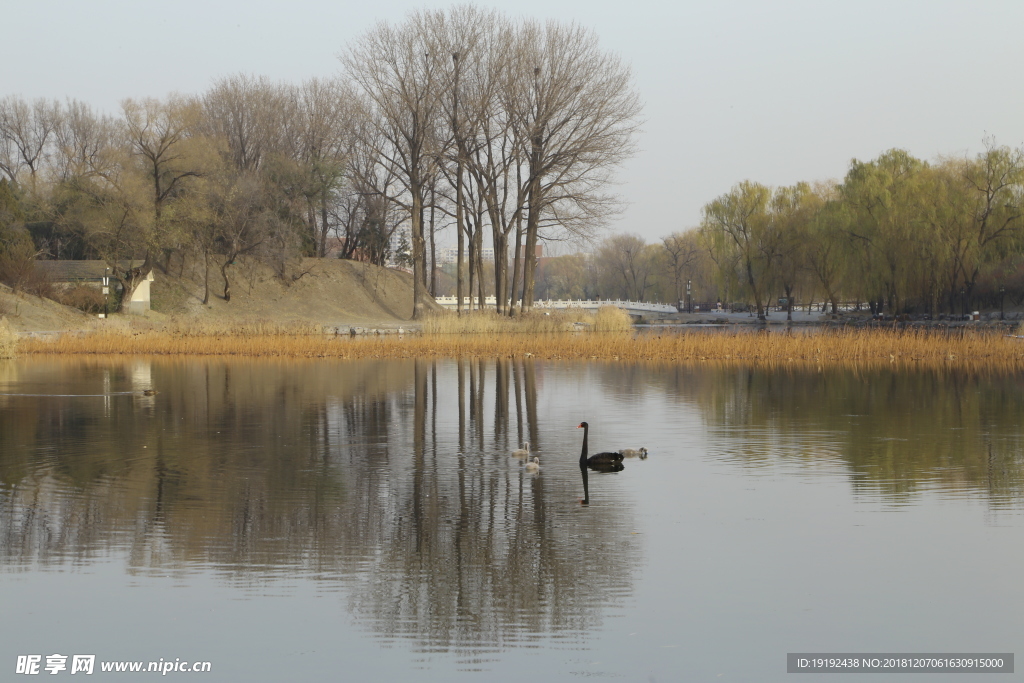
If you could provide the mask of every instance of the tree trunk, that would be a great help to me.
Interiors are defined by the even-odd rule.
[[[514,248],[513,269],[513,273],[510,285],[510,292],[509,315],[514,315],[515,307],[515,298],[517,291],[518,284],[521,278],[523,257],[522,250],[522,225],[521,216],[517,214],[516,221],[516,231]]]
[[[226,259],[220,269],[224,284],[224,292],[223,297],[226,302],[229,302],[231,296],[230,281],[227,274],[227,269],[230,265],[232,259]]]
[[[322,258],[326,256],[326,243],[328,232],[328,216],[327,191],[325,187],[321,194],[321,224],[320,237],[318,251],[318,256]]]
[[[482,223],[481,216],[478,214],[476,222],[477,226],[474,236],[474,248],[477,265],[478,275],[477,279],[478,297],[477,308],[482,311],[485,307],[485,297],[484,274],[482,254]]]
[[[453,52],[454,80],[453,94],[452,127],[457,147],[456,192],[457,261],[456,266],[457,302],[457,315],[461,315],[463,308],[464,284],[462,271],[464,260],[464,238],[463,187],[464,147],[459,124],[459,79],[460,73],[459,52]],[[461,373],[460,375],[460,416],[461,414]]]
[[[762,304],[761,294],[757,289],[752,270],[752,264],[748,258],[746,264],[746,269],[748,280],[748,284],[754,297],[757,310],[757,316],[758,320],[766,320],[766,316]]]
[[[465,246],[464,241],[463,184],[463,162],[460,154],[457,167],[456,184],[456,212],[457,246],[456,280],[457,288],[457,314],[461,315],[463,308],[464,284],[463,270]]]
[[[115,276],[122,288],[122,296],[118,311],[121,313],[128,313],[130,309],[130,304],[132,296],[140,283],[147,277],[152,268],[152,258],[151,254],[148,250],[141,266],[129,268],[121,277]],[[116,262],[111,265],[111,274],[117,274]]]
[[[527,214],[526,241],[524,259],[523,293],[521,311],[526,314],[532,309],[535,272],[535,257],[539,226],[539,216],[541,201],[541,185],[539,176],[540,154],[540,145],[539,136],[535,136],[533,142],[533,150],[530,163],[531,177],[528,192],[529,209]]]
[[[411,218],[412,228],[413,271],[414,291],[413,314],[412,318],[417,320],[423,317],[425,310],[422,299],[424,294],[425,254],[423,228],[423,210],[422,187],[419,181],[418,174],[414,173],[410,179],[412,195],[412,214]]]
[[[202,303],[204,305],[208,305],[209,299],[209,250],[204,248],[204,297]]]
[[[468,250],[467,257],[468,279],[468,291],[467,304],[468,310],[473,310],[474,289],[476,274],[476,264],[474,250],[475,239],[474,238],[473,228],[471,224],[467,223]]]
[[[499,315],[505,314],[506,295],[505,282],[507,267],[507,250],[506,237],[502,230],[496,211],[492,211],[491,216],[494,257],[494,293],[496,300],[496,310]]]
[[[526,241],[524,252],[523,289],[521,311],[526,314],[532,309],[536,259],[535,258],[539,218],[531,203],[527,218]]]
[[[432,297],[436,297],[436,269],[435,222],[435,212],[436,190],[435,185],[431,185],[431,192],[430,223],[430,267],[429,290]]]

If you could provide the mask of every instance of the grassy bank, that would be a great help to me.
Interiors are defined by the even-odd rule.
[[[540,359],[597,359],[623,361],[718,362],[745,364],[855,364],[913,366],[929,365],[979,367],[1011,371],[1024,369],[1024,339],[1012,338],[996,331],[976,330],[950,332],[864,329],[824,330],[817,334],[743,333],[709,333],[635,334],[631,331],[599,332],[590,327],[584,332],[548,331],[524,333],[511,328],[473,333],[432,333],[362,337],[332,336],[311,326],[295,327],[252,325],[221,329],[188,327],[155,331],[104,330],[88,334],[67,334],[55,339],[20,339],[18,354],[64,354],[215,355],[312,358],[529,357]]]

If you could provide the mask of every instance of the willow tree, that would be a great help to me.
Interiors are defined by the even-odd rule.
[[[823,200],[808,183],[801,182],[791,186],[776,188],[772,197],[770,210],[775,238],[774,247],[774,268],[775,279],[786,298],[787,319],[792,320],[794,292],[798,286],[814,285],[814,278],[810,276],[808,265],[809,231],[822,207]]]
[[[837,314],[839,296],[842,292],[849,259],[850,241],[848,230],[849,216],[846,205],[839,200],[837,188],[834,183],[820,183],[814,189],[820,204],[807,222],[802,225],[800,238],[803,244],[803,264],[813,274],[831,307],[832,316]]]
[[[765,307],[772,283],[777,234],[769,213],[772,191],[766,186],[750,181],[743,181],[724,194],[704,206],[700,231],[712,257],[724,279],[734,281],[743,286],[754,300],[759,320],[765,320]]]
[[[880,303],[885,300],[894,313],[904,309],[908,292],[922,270],[922,253],[931,237],[925,233],[927,226],[923,212],[921,186],[927,164],[903,150],[893,149],[868,162],[853,160],[840,188],[841,196],[850,209],[849,233],[855,246],[853,256],[861,295],[870,301],[873,312],[877,312]]]

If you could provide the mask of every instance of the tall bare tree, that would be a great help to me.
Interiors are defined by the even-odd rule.
[[[203,116],[202,129],[206,135],[224,140],[232,165],[239,171],[256,171],[261,169],[268,157],[285,146],[284,138],[289,131],[288,121],[290,101],[289,87],[274,83],[267,78],[238,74],[220,79],[202,97]]]
[[[596,35],[580,26],[526,21],[520,27],[504,103],[514,114],[514,120],[520,131],[516,138],[525,141],[526,172],[524,176],[527,207],[525,253],[534,255],[544,222],[580,233],[588,232],[605,220],[618,207],[614,197],[606,193],[613,169],[633,153],[641,102],[632,84],[631,70],[616,55],[600,50]],[[525,259],[522,312],[531,310],[535,260]]]
[[[625,298],[629,300],[644,301],[650,282],[653,270],[656,265],[654,256],[656,252],[651,250],[641,236],[629,234],[617,234],[609,237],[602,242],[595,256],[596,266],[607,275],[603,279]]]
[[[41,98],[29,103],[15,96],[9,96],[0,100],[0,169],[13,181],[18,181],[22,170],[27,170],[28,178],[27,186],[34,196],[37,192],[38,175],[46,160],[45,153],[60,119],[60,104],[56,101],[48,101]]]
[[[685,289],[684,282],[690,280],[692,285],[692,272],[705,250],[695,229],[682,232],[675,232],[662,239],[667,261],[671,270],[675,299],[674,304],[683,301]]]
[[[403,25],[395,26],[382,22],[359,39],[340,56],[348,74],[362,91],[370,109],[362,114],[375,126],[383,143],[377,151],[381,162],[396,170],[395,176],[405,185],[403,194],[391,198],[406,208],[410,217],[414,279],[414,318],[422,317],[424,310],[424,276],[426,266],[424,232],[425,195],[430,165],[436,156],[437,130],[441,108],[443,74],[450,56],[441,53],[426,27],[423,13],[413,13]]]

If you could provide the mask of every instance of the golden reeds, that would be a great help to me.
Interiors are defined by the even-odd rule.
[[[563,332],[549,333],[483,332],[476,334],[450,334],[394,335],[348,338],[325,334],[309,329],[270,328],[265,332],[231,333],[223,331],[201,333],[193,328],[161,331],[104,331],[75,335],[66,334],[54,340],[29,338],[19,341],[19,352],[31,354],[78,354],[237,355],[259,357],[406,358],[415,357],[532,357],[540,359],[597,359],[623,361],[663,361],[679,363],[721,362],[756,365],[804,364],[813,366],[856,364],[904,366],[929,365],[987,367],[1011,370],[1024,369],[1024,341],[996,331],[977,330],[959,331],[851,329],[799,334],[768,332],[677,332],[661,334],[622,332]]]
[[[454,312],[436,313],[425,319],[421,327],[423,334],[551,334],[572,331],[584,328],[605,332],[616,331],[623,332],[631,330],[632,322],[630,315],[617,307],[605,306],[592,313],[585,309],[535,310],[527,314],[511,318],[492,311],[481,311],[463,312],[460,316]]]
[[[4,359],[13,358],[16,354],[19,339],[19,335],[10,324],[5,317],[0,317],[0,359]]]

